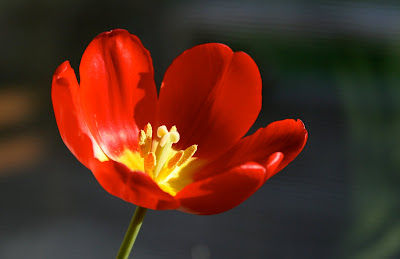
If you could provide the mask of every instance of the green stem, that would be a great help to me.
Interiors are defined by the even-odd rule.
[[[131,221],[123,241],[116,259],[127,259],[135,242],[137,236],[141,227],[144,217],[147,211],[147,208],[142,208],[144,207],[137,206],[137,207]]]

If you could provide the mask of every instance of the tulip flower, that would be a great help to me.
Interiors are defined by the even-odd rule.
[[[117,29],[97,36],[89,45],[83,55],[79,69],[80,83],[68,61],[61,64],[53,75],[52,90],[52,99],[57,124],[63,141],[77,159],[91,171],[101,186],[109,193],[141,208],[157,210],[178,210],[189,213],[204,215],[220,213],[233,208],[243,202],[264,184],[266,180],[281,170],[299,154],[307,141],[307,132],[302,121],[289,119],[274,122],[244,138],[260,112],[262,83],[258,67],[250,56],[242,52],[233,52],[228,46],[217,43],[198,45],[184,52],[174,60],[164,75],[159,94],[155,86],[152,59],[138,38],[125,30]]]

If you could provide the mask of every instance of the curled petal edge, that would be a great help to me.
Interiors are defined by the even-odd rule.
[[[277,173],[290,163],[301,152],[304,147],[308,137],[307,131],[301,120],[285,119],[287,120],[276,121],[270,124],[266,127],[258,130],[253,134],[244,138],[227,152],[212,162],[207,165],[200,171],[194,175],[194,180],[197,181],[210,177],[242,164],[252,161],[261,165],[267,168],[273,160],[279,158],[281,161],[274,171],[270,171],[268,178]]]

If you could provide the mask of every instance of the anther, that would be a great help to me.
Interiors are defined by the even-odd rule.
[[[152,152],[151,152],[145,157],[144,162],[145,171],[148,172],[152,170],[156,165],[156,157],[154,153]]]
[[[138,140],[139,150],[140,156],[144,159],[151,150],[152,142],[152,128],[149,122],[144,128],[144,130],[140,130],[139,135],[139,142]]]
[[[178,163],[181,159],[184,154],[184,151],[180,151],[178,152],[169,160],[167,165],[169,169],[173,169]]]
[[[139,145],[144,144],[146,139],[146,135],[144,131],[145,130],[140,130],[139,135]]]
[[[140,130],[139,134],[139,138],[138,145],[140,156],[143,158],[147,155],[148,151],[146,145],[146,135],[144,131],[142,130]]]
[[[146,136],[148,139],[152,139],[152,127],[150,123],[148,123],[144,128],[145,133],[146,131]]]
[[[194,155],[197,150],[197,145],[193,145],[191,146],[186,149],[185,150],[183,156],[179,161],[177,165],[180,166],[184,164],[186,162]]]

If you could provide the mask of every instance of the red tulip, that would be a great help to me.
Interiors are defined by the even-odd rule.
[[[268,179],[282,169],[300,153],[307,141],[307,132],[302,122],[289,119],[275,122],[247,137],[243,137],[255,121],[261,108],[261,78],[257,66],[250,56],[242,52],[234,52],[226,45],[213,43],[196,46],[186,51],[175,59],[165,74],[158,97],[153,77],[154,73],[151,57],[138,38],[124,30],[118,29],[98,35],[89,45],[83,55],[80,66],[80,84],[68,61],[61,64],[53,75],[52,98],[56,119],[62,139],[78,160],[92,171],[97,180],[106,191],[126,201],[142,207],[159,210],[174,209],[196,214],[214,214],[223,212],[237,206],[255,192]]]

